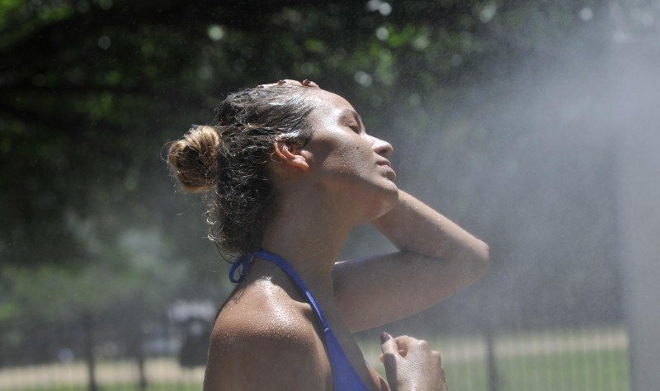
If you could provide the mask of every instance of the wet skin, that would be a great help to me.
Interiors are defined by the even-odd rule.
[[[215,324],[211,346],[219,347],[217,354],[221,371],[217,375],[226,385],[228,377],[234,379],[238,388],[255,379],[247,368],[261,362],[271,348],[277,362],[268,364],[272,367],[282,365],[279,373],[285,373],[292,368],[309,367],[300,377],[290,376],[292,389],[306,389],[300,385],[311,382],[310,389],[332,389],[332,374],[318,322],[310,306],[290,279],[278,268],[264,261],[257,260],[251,269],[248,279],[237,288],[222,310]],[[359,224],[373,220],[393,208],[398,199],[398,189],[394,183],[396,175],[387,157],[393,152],[390,144],[368,134],[358,114],[348,101],[337,95],[318,89],[312,96],[315,108],[308,119],[313,129],[311,138],[301,150],[296,150],[305,160],[304,178],[297,177],[298,171],[283,181],[286,185],[312,189],[313,194],[322,194],[322,202],[337,215],[345,215],[336,231],[346,231]],[[352,364],[365,383],[372,389],[388,389],[385,382],[373,368],[367,366],[360,350],[336,309],[331,289],[315,288],[322,284],[309,283],[334,333]],[[259,351],[247,352],[242,348],[240,353],[232,351],[251,343],[260,346]],[[216,349],[212,349],[210,358],[216,359]]]
[[[389,211],[398,201],[398,189],[394,182],[396,175],[388,158],[392,154],[393,148],[389,143],[368,134],[360,117],[350,103],[340,96],[320,89],[315,95],[317,102],[315,110],[310,114],[309,119],[313,129],[311,139],[301,152],[306,158],[310,167],[309,174],[319,187],[319,192],[332,196],[332,200],[346,205],[346,210],[354,213],[360,210],[361,214],[352,216],[353,226],[369,222]],[[365,204],[372,207],[365,209]]]
[[[483,274],[488,256],[487,246],[437,212],[398,188],[393,182],[396,176],[388,160],[393,148],[386,142],[369,135],[354,108],[344,98],[307,84],[315,107],[308,118],[313,130],[310,140],[303,147],[279,141],[274,147],[273,161],[269,168],[278,194],[278,209],[264,235],[263,248],[284,257],[310,288],[350,361],[367,386],[374,390],[387,390],[389,385],[367,364],[350,333],[384,324],[427,308],[473,282]],[[332,372],[314,313],[291,280],[275,265],[257,259],[252,267],[247,279],[236,288],[218,316],[211,338],[204,390],[243,389],[332,390]],[[415,384],[427,389],[443,390],[444,378],[438,355],[418,340],[408,337],[399,337],[385,344],[388,374],[397,373],[390,381],[402,390],[410,389]],[[355,226],[370,222],[401,251],[391,254],[348,262],[335,263],[345,239]],[[291,83],[291,88],[300,88],[304,83]],[[403,347],[409,354],[405,357],[398,353]]]

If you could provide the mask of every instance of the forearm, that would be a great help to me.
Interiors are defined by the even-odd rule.
[[[338,263],[333,272],[337,305],[351,330],[357,331],[391,322],[422,310],[443,300],[472,283],[485,273],[488,261],[488,246],[433,209],[401,190],[398,203],[391,211],[374,221],[373,225],[378,229],[401,251],[397,253],[376,256],[355,261]]]
[[[391,241],[399,250],[414,252],[428,257],[472,263],[476,266],[485,267],[489,257],[487,245],[438,212],[404,191],[400,191],[400,195],[398,203],[390,212],[373,221],[373,225]]]

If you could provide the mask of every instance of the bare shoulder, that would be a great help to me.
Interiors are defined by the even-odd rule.
[[[292,299],[279,288],[265,281],[258,281],[235,295],[227,303],[217,318],[210,339],[209,354],[204,383],[204,391],[229,390],[253,390],[276,389],[317,390],[327,389],[331,381],[331,369],[326,357],[323,344],[316,334],[312,320],[312,313],[308,305]]]

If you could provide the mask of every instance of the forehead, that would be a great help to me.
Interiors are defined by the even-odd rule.
[[[351,104],[344,98],[334,93],[323,90],[316,90],[311,96],[314,108],[310,114],[311,117],[338,117],[344,115],[347,113],[355,113],[355,110]]]

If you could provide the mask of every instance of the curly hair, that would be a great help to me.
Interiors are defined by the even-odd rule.
[[[209,226],[209,238],[227,252],[239,254],[259,250],[265,229],[273,214],[277,197],[266,165],[272,157],[274,144],[281,139],[304,146],[311,135],[311,127],[306,120],[313,107],[308,88],[277,87],[245,89],[229,95],[217,108],[215,118],[211,125],[194,126],[180,139],[169,145],[168,162],[175,176],[183,189],[189,192],[206,194],[207,211],[206,215]],[[206,193],[212,189],[215,193]]]

